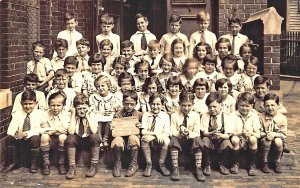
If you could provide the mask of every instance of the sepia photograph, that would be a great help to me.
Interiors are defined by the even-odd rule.
[[[183,187],[217,187],[298,188],[300,184],[300,107],[300,0],[0,0],[0,186],[4,188],[38,187],[49,188],[145,187]]]

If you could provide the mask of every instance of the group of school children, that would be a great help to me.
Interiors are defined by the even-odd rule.
[[[268,92],[272,81],[257,73],[258,59],[253,56],[253,47],[247,36],[240,34],[241,22],[239,18],[233,16],[229,20],[230,33],[217,39],[215,34],[207,30],[210,22],[210,15],[202,10],[197,16],[198,31],[194,32],[188,41],[187,36],[180,32],[182,21],[180,16],[174,14],[169,18],[170,32],[162,36],[160,42],[147,28],[149,22],[146,16],[138,13],[135,18],[138,31],[131,38],[120,43],[120,37],[112,32],[114,25],[114,19],[105,13],[101,18],[102,33],[96,36],[99,52],[89,56],[90,43],[75,29],[78,23],[73,14],[67,14],[65,20],[67,29],[59,33],[55,45],[55,54],[51,61],[44,57],[45,47],[40,41],[33,43],[33,60],[27,63],[27,73],[24,79],[25,90],[16,96],[12,112],[12,119],[7,132],[5,158],[5,165],[1,172],[8,172],[18,167],[18,145],[26,143],[30,149],[31,159],[30,173],[38,172],[38,156],[42,158],[42,175],[50,175],[49,150],[57,147],[59,174],[66,174],[66,179],[73,179],[76,171],[75,153],[79,146],[91,147],[91,165],[85,175],[90,178],[96,175],[101,148],[114,150],[114,159],[113,176],[121,177],[121,157],[124,150],[130,150],[130,164],[124,176],[132,177],[138,169],[138,152],[140,147],[143,152],[146,166],[143,176],[150,177],[152,170],[151,146],[160,148],[158,167],[162,175],[167,176],[171,175],[172,180],[180,180],[178,164],[179,152],[186,151],[193,154],[195,159],[196,179],[203,182],[206,176],[211,175],[211,164],[212,152],[217,154],[219,173],[226,175],[230,173],[237,174],[239,170],[239,158],[241,150],[249,151],[248,175],[256,176],[255,164],[258,148],[261,153],[262,172],[270,173],[268,155],[272,149],[274,164],[274,172],[282,173],[280,162],[283,150],[288,151],[285,140],[287,133],[287,118],[283,115],[286,111],[275,94]],[[140,127],[140,134],[121,137],[112,137],[110,124],[113,118],[129,117],[134,116],[140,120],[135,126]],[[164,164],[169,152],[171,160],[172,168],[171,172]],[[229,153],[232,157],[232,164],[227,168],[225,162]],[[64,164],[67,155],[68,165]]]

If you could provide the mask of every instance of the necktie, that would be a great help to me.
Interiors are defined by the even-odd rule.
[[[152,133],[154,131],[156,122],[157,115],[153,115],[153,118],[150,130]]]
[[[69,48],[71,46],[72,42],[72,32],[70,30],[69,37]]]
[[[38,62],[40,61],[35,61],[34,64],[33,73],[36,74],[38,73],[37,66],[38,68]]]
[[[204,32],[201,32],[200,41],[201,42],[206,43],[205,36]]]
[[[83,70],[88,69],[86,67],[85,58],[83,56],[81,59],[81,69]]]
[[[141,42],[141,48],[142,50],[146,50],[147,48],[147,42],[146,38],[145,33],[142,33]]]
[[[237,36],[233,35],[232,46],[232,53],[234,56],[235,52],[235,37]]]
[[[30,116],[29,112],[24,120],[23,127],[23,132],[28,131],[31,129],[30,120],[29,114]]]
[[[72,88],[72,78],[70,76],[68,82],[68,87],[71,88]]]
[[[83,118],[80,118],[79,124],[78,135],[79,136],[81,137],[84,133],[84,129]]]
[[[182,126],[187,127],[187,121],[188,115],[184,115],[184,119],[182,125]]]
[[[151,66],[153,66],[155,62],[155,58],[152,58]]]
[[[211,116],[211,130],[217,130],[218,126],[217,120],[217,116]]]

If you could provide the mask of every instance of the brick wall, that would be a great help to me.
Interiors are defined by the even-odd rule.
[[[237,13],[240,18],[241,18],[242,22],[245,22],[248,18],[250,14],[257,12],[263,9],[267,8],[267,0],[219,0],[219,36],[221,36],[228,33],[228,19],[231,15],[232,11],[233,8],[237,8]]]

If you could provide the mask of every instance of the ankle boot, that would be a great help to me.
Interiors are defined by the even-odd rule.
[[[113,170],[113,176],[116,177],[120,177],[121,175],[121,154],[122,152],[120,148],[115,148],[115,164]]]
[[[237,150],[232,150],[233,165],[232,166],[230,169],[230,173],[235,174],[237,174],[239,171],[239,151]]]
[[[196,173],[196,179],[201,182],[204,182],[205,180],[205,176],[203,174],[202,169],[201,165],[202,167],[202,153],[199,149],[199,151],[196,151],[194,154],[195,159]]]
[[[228,150],[228,148],[224,149],[219,155],[219,172],[224,175],[228,175],[229,173],[228,169],[224,166],[224,162],[227,158]]]
[[[282,154],[282,151],[274,151],[274,157],[275,165],[274,169],[275,173],[282,173],[282,169],[280,163],[281,158]]]
[[[146,168],[143,174],[144,177],[150,177],[152,173],[152,165],[151,152],[150,148],[149,143],[146,143],[142,145],[142,148],[146,162]]]
[[[5,151],[5,164],[3,168],[1,170],[2,173],[7,173],[17,168],[17,157],[16,150],[15,146],[8,146]]]
[[[262,151],[262,159],[263,163],[262,170],[264,173],[270,173],[270,170],[268,166],[268,159],[269,149],[265,149],[263,150]]]
[[[138,153],[138,149],[137,147],[135,148],[131,148],[131,161],[129,165],[129,167],[125,174],[125,177],[131,177],[135,174],[139,167],[138,166],[137,161]]]
[[[159,169],[162,175],[165,176],[169,176],[171,174],[169,170],[165,167],[165,162],[167,155],[167,149],[165,149],[161,148],[159,160]]]
[[[97,163],[91,163],[91,165],[89,169],[86,173],[85,176],[88,177],[94,177],[96,174],[98,169],[97,165],[99,164]]]
[[[204,150],[205,162],[205,166],[203,172],[204,175],[206,176],[210,176],[211,174],[211,150],[205,147]]]
[[[33,173],[37,173],[38,169],[38,165],[37,162],[38,164],[38,159],[40,152],[39,153],[39,148],[37,149],[30,149],[31,155],[31,163],[30,172]]]
[[[58,146],[58,163],[59,167],[58,165],[59,173],[61,175],[63,175],[67,173],[67,171],[65,167],[65,150],[64,146]]]
[[[180,180],[179,174],[178,163],[178,150],[171,150],[171,159],[173,171],[171,177],[171,178],[173,181],[177,181]]]
[[[49,150],[44,150],[46,151],[42,151],[43,166],[42,170],[42,174],[45,175],[49,175],[50,173],[50,167],[49,154]]]
[[[73,179],[75,175],[76,169],[76,165],[72,165],[68,167],[70,168],[69,169],[66,175],[66,179]]]
[[[290,153],[291,152],[290,149],[289,149],[287,144],[286,141],[283,141],[283,152],[286,153]]]
[[[75,156],[76,154],[76,148],[72,148],[68,147],[67,149],[67,153],[69,165],[69,169],[66,175],[66,179],[73,179],[75,174],[76,168]]]
[[[256,167],[255,162],[257,150],[250,150],[250,165],[248,173],[249,176],[256,176]]]

